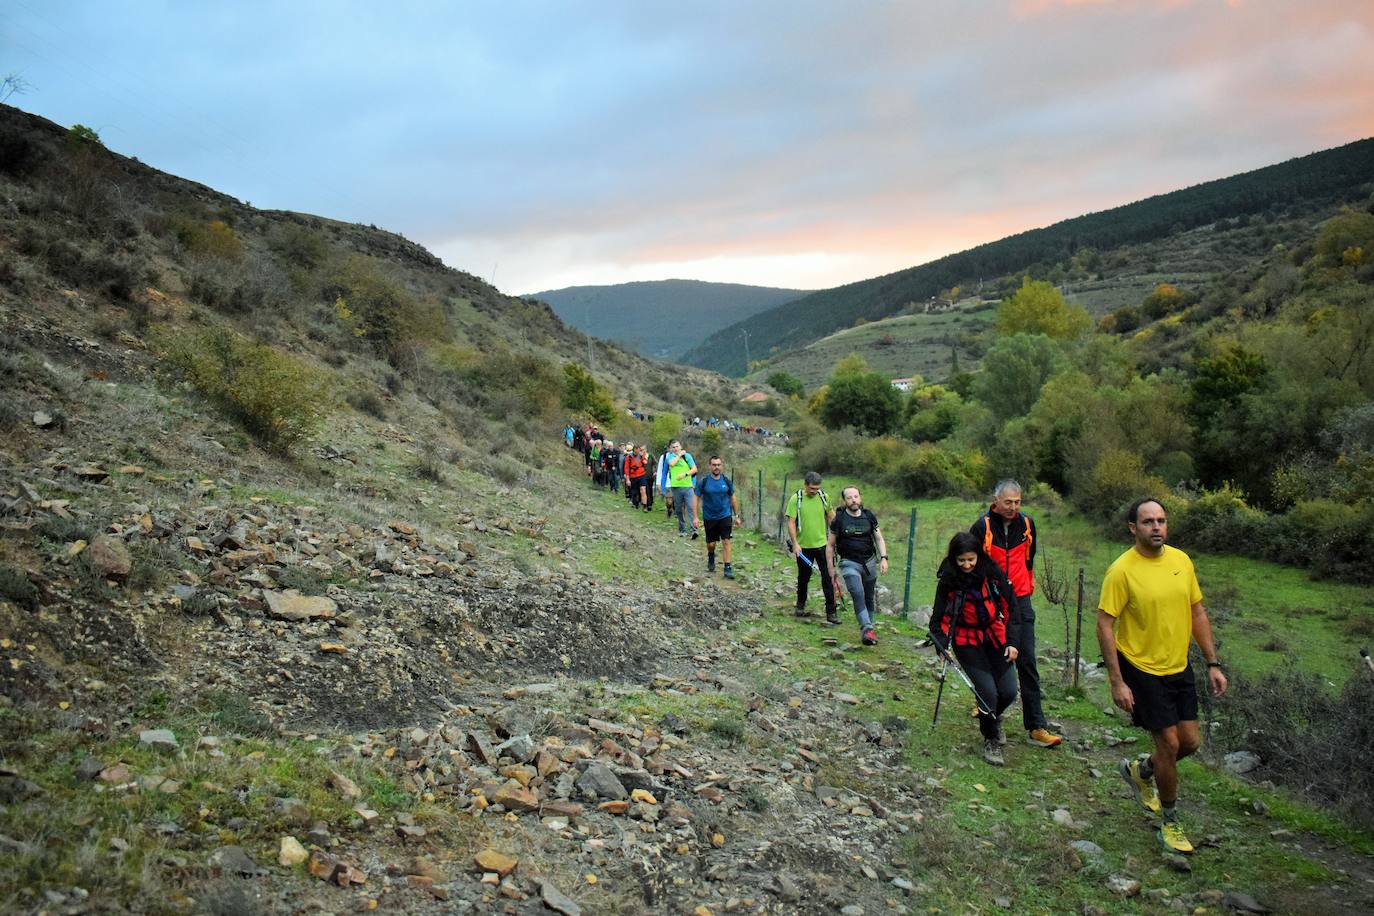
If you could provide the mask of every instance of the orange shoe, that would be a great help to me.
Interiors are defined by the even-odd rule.
[[[1054,734],[1044,728],[1038,728],[1028,731],[1026,739],[1027,743],[1046,748],[1052,748],[1057,746],[1062,743],[1062,737]]]

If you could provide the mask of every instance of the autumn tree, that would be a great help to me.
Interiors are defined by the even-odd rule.
[[[1074,339],[1092,329],[1092,319],[1082,307],[1067,303],[1058,289],[1049,283],[1025,278],[1018,291],[1000,304],[997,314],[997,330],[999,335],[1008,336],[1019,334],[1042,334],[1055,339]]]

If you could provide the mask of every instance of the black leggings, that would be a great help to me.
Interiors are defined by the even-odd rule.
[[[980,707],[979,716],[980,730],[984,738],[994,738],[997,733],[997,721],[1017,697],[1017,679],[1015,666],[1004,657],[1003,650],[998,648],[989,639],[978,645],[956,645],[954,650],[957,660],[976,688],[980,706],[995,710],[995,716],[985,715]]]

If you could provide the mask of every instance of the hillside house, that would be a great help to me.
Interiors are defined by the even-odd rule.
[[[891,383],[892,387],[900,391],[908,393],[915,383],[915,379],[910,377],[904,377],[902,378],[895,378],[891,379]]]

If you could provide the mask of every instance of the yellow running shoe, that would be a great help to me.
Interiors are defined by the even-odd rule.
[[[1140,759],[1122,759],[1119,763],[1119,771],[1124,779],[1134,792],[1138,802],[1146,811],[1157,815],[1161,813],[1162,806],[1153,782],[1144,778],[1140,774]]]
[[[1172,852],[1184,854],[1190,854],[1194,853],[1194,848],[1176,821],[1166,821],[1161,823],[1158,832],[1159,839],[1164,848]]]

